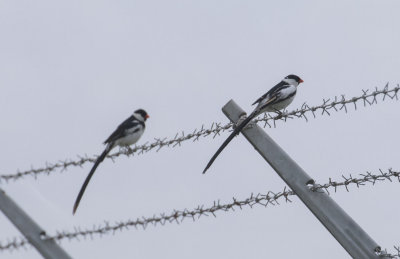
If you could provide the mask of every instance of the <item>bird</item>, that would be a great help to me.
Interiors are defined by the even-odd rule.
[[[223,150],[238,133],[254,118],[260,114],[266,112],[278,112],[283,109],[287,107],[293,100],[296,94],[297,88],[299,84],[304,82],[299,76],[292,74],[286,76],[283,80],[273,87],[266,93],[256,100],[252,105],[258,104],[253,111],[247,118],[237,124],[233,131],[229,136],[223,143],[212,157],[203,171],[203,174],[208,170],[218,156]]]
[[[145,122],[149,117],[146,111],[142,109],[138,109],[128,118],[120,124],[117,128],[103,143],[106,147],[102,154],[98,157],[83,184],[77,197],[73,207],[73,215],[75,214],[83,195],[88,184],[90,180],[97,168],[100,163],[104,160],[107,155],[114,147],[118,146],[123,147],[127,147],[131,145],[136,143],[140,138],[144,132],[145,128]]]

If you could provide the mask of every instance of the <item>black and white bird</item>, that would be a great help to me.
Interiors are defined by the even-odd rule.
[[[107,146],[101,155],[97,159],[87,177],[84,182],[76,199],[73,209],[73,213],[74,215],[79,205],[81,199],[90,180],[98,166],[105,158],[110,151],[116,146],[127,147],[131,145],[136,143],[140,138],[144,132],[145,128],[145,121],[150,117],[145,110],[141,109],[137,109],[130,117],[120,124],[117,128],[104,142]]]
[[[203,172],[203,175],[213,163],[218,156],[234,137],[254,118],[260,114],[266,112],[277,112],[282,109],[286,108],[293,100],[296,94],[297,88],[298,85],[304,81],[301,78],[295,75],[288,75],[279,83],[272,88],[265,94],[255,101],[252,105],[258,104],[254,110],[248,117],[238,124],[234,130],[230,135],[223,143],[208,163],[206,167]]]

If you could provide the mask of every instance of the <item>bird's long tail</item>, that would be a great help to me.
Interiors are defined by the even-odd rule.
[[[255,111],[249,115],[243,122],[239,124],[229,136],[223,143],[217,151],[210,160],[207,165],[203,172],[203,174],[206,172],[213,163],[218,156],[230,142],[251,120],[257,115],[256,111]]]
[[[97,168],[100,163],[104,160],[107,155],[111,150],[113,146],[112,144],[109,144],[103,152],[97,159],[91,170],[85,180],[76,199],[73,209],[73,214],[75,214],[86,188],[90,180]]]

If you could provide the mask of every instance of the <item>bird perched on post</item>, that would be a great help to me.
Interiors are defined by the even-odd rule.
[[[266,112],[277,112],[282,109],[286,108],[293,100],[296,94],[298,84],[303,83],[303,81],[301,78],[295,75],[288,75],[279,83],[272,88],[265,94],[256,100],[252,105],[257,104],[256,108],[254,110],[248,117],[238,124],[234,130],[230,135],[223,143],[208,163],[206,167],[203,172],[203,175],[213,163],[218,156],[234,137],[254,118],[260,114]]]
[[[117,146],[124,146],[126,147],[136,143],[144,132],[145,128],[145,121],[150,117],[145,110],[141,109],[137,109],[130,117],[120,124],[117,128],[104,142],[107,146],[101,155],[97,159],[87,177],[84,182],[76,199],[73,209],[73,213],[74,215],[79,205],[81,199],[90,180],[98,166],[105,158],[112,149]]]

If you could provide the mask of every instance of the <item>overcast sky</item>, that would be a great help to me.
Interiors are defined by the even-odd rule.
[[[294,72],[305,80],[288,110],[299,108],[305,101],[310,105],[320,105],[323,100],[344,94],[348,97],[360,96],[363,89],[382,88],[388,81],[392,87],[400,83],[399,70],[400,64],[399,1],[185,1],[80,0],[60,1],[41,0],[31,1],[0,0],[0,109],[1,125],[0,174],[9,174],[66,159],[77,159],[77,155],[98,155],[104,150],[102,143],[122,121],[138,108],[144,108],[151,115],[139,145],[159,137],[174,137],[177,132],[189,132],[215,122],[227,123],[228,119],[221,113],[221,107],[232,97],[244,110],[251,111],[251,104],[285,76]],[[155,214],[212,205],[213,201],[230,202],[232,198],[245,199],[252,193],[283,190],[285,184],[242,136],[235,138],[205,175],[200,174],[208,160],[227,136],[226,132],[214,139],[210,137],[138,156],[117,158],[114,163],[108,159],[100,165],[87,190],[76,215],[72,217],[73,202],[92,164],[39,176],[36,180],[32,177],[0,185],[26,212],[50,234],[60,230],[73,230],[74,226],[89,227],[103,223],[151,216]],[[173,223],[139,230],[133,229],[91,240],[63,240],[61,246],[74,258],[349,258],[348,254],[297,198],[292,197],[292,203],[217,213],[217,217],[202,217],[196,221],[186,220],[180,225]],[[340,112],[310,120],[296,119],[278,123],[276,128],[265,129],[305,171],[320,183],[341,179],[341,174],[354,176],[367,171],[377,173],[379,168],[399,170],[399,101],[386,100],[373,106],[354,110],[350,104],[348,113]],[[398,232],[400,212],[397,200],[400,194],[399,183],[385,181],[374,186],[342,188],[330,196],[380,245],[394,253],[393,245],[400,245]],[[0,242],[21,235],[4,216],[0,213]],[[0,253],[1,258],[42,258],[33,248]]]

